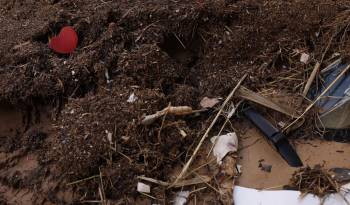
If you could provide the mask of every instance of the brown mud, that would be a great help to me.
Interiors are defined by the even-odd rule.
[[[96,0],[73,1],[65,0],[29,0],[23,1],[1,0],[0,5],[0,103],[0,165],[0,202],[6,204],[77,204],[101,200],[113,204],[137,204],[141,197],[136,191],[137,176],[143,175],[165,181],[174,180],[169,173],[187,161],[199,139],[209,124],[214,112],[210,111],[187,117],[167,117],[149,126],[140,125],[140,119],[146,114],[151,114],[169,105],[191,106],[195,109],[200,109],[199,102],[204,97],[225,97],[245,73],[250,74],[243,84],[255,91],[282,91],[296,96],[303,88],[302,79],[307,78],[313,65],[325,55],[324,64],[330,63],[333,52],[346,55],[350,48],[348,33],[350,4],[345,1],[321,0],[268,0],[221,0],[217,1],[127,0],[106,1]],[[78,31],[79,43],[77,50],[72,55],[57,55],[49,49],[47,43],[64,25],[71,25]],[[148,205],[151,201],[168,205],[174,192],[163,187],[154,187],[151,193],[160,193],[153,199],[141,196]],[[300,52],[311,53],[311,62],[307,66],[299,61]],[[314,133],[306,131],[295,136],[311,137]],[[138,98],[134,103],[126,102],[132,93]],[[216,195],[211,189],[204,189],[203,193]],[[213,199],[209,204],[219,204]],[[331,38],[333,43],[326,49]],[[102,187],[104,195],[98,194]],[[304,105],[294,107],[300,110]],[[223,118],[217,124],[222,124]]]

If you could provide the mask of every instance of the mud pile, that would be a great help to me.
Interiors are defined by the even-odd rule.
[[[199,102],[204,97],[225,97],[246,72],[250,75],[243,84],[253,90],[273,88],[292,94],[303,88],[298,80],[282,80],[292,74],[306,76],[308,66],[300,62],[298,52],[313,53],[313,61],[325,54],[328,58],[335,52],[346,53],[348,45],[348,3],[321,0],[305,1],[228,1],[155,1],[124,0],[112,1],[72,1],[64,0],[38,1],[28,0],[24,2],[5,0],[0,3],[1,22],[0,39],[0,101],[9,106],[18,116],[14,121],[14,128],[2,127],[0,152],[0,182],[1,198],[5,201],[23,204],[62,204],[100,199],[98,188],[103,186],[106,199],[116,203],[133,204],[138,195],[136,191],[137,176],[143,175],[166,181],[170,180],[169,172],[186,161],[208,124],[211,116],[211,112],[185,117],[167,117],[149,126],[140,125],[140,119],[146,114],[151,114],[169,105],[185,105],[200,110]],[[71,25],[77,30],[79,37],[78,49],[71,55],[59,55],[52,52],[47,45],[50,37],[57,34],[64,25]],[[159,188],[164,197],[159,201],[167,201],[166,197],[171,192]],[[132,93],[137,97],[135,102],[127,102]],[[325,50],[330,39],[334,42]]]

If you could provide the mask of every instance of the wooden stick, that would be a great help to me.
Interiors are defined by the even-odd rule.
[[[303,91],[303,96],[306,97],[309,90],[316,76],[320,69],[320,65],[321,65],[318,61],[315,65],[313,70],[307,82]]]
[[[312,72],[308,80],[303,92],[303,95],[305,98],[315,78],[317,73],[319,72],[321,64],[322,64],[325,56],[328,51],[329,48],[334,38],[337,33],[337,32],[333,34],[328,43],[327,46],[324,51],[321,58],[320,62],[318,62],[316,63]]]
[[[219,111],[214,119],[208,128],[205,133],[202,137],[199,143],[193,153],[191,157],[187,162],[183,168],[181,172],[176,179],[168,188],[171,188],[178,183],[179,180],[182,179],[185,174],[186,173],[194,158],[197,154],[201,146],[218,119],[227,103],[229,102],[235,93],[247,76],[247,74],[245,74],[240,80],[237,84],[236,86],[231,92],[222,105]]]
[[[187,180],[180,181],[176,184],[173,186],[176,188],[187,186],[189,186],[203,183],[207,183],[211,181],[211,177],[207,176],[202,176],[198,175],[196,176],[198,177]],[[142,180],[146,181],[163,186],[167,186],[171,185],[170,183],[155,179],[142,176],[140,176],[136,177]]]
[[[150,182],[156,184],[163,186],[167,186],[170,184],[167,182],[163,181],[147,177],[143,176],[138,176],[137,178],[142,180]]]
[[[350,69],[350,65],[348,65],[336,78],[322,93],[318,96],[316,100],[307,107],[303,113],[290,124],[282,130],[284,131],[284,132],[293,125],[307,113],[316,103],[317,102],[326,94],[343,75]]]
[[[69,184],[65,184],[68,186],[80,183],[86,181],[99,177],[100,177],[99,173],[98,175],[94,175],[83,179],[68,183]]]

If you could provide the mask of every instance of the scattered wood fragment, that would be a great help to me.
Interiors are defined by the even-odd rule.
[[[329,48],[332,43],[333,40],[336,35],[336,33],[334,33],[331,37],[323,53],[320,61],[316,63],[310,76],[307,82],[303,91],[303,95],[305,98],[307,94],[317,74],[318,72],[319,74],[321,64],[322,64],[326,54],[327,53]]]
[[[171,188],[178,183],[178,181],[182,179],[198,152],[204,141],[208,135],[212,128],[215,124],[219,117],[222,113],[224,108],[231,99],[247,76],[247,74],[245,74],[239,81],[235,87],[228,96],[222,105],[220,109],[212,122],[208,128],[205,133],[202,137],[199,143],[193,153],[191,157],[187,162],[178,176],[175,180],[168,188]]]
[[[320,67],[321,65],[318,61],[315,65],[313,70],[304,88],[303,92],[303,96],[306,97],[311,86],[317,74],[318,72],[319,74]]]
[[[178,181],[177,183],[173,185],[174,188],[178,188],[181,187],[194,185],[204,183],[208,183],[210,182],[212,178],[208,176],[198,175],[197,177],[187,180]]]
[[[16,50],[17,50],[23,47],[24,46],[28,45],[32,42],[29,41],[27,41],[16,45],[11,49]]]
[[[177,188],[187,186],[195,185],[197,184],[206,183],[210,182],[212,178],[208,176],[206,176],[200,175],[200,176],[187,180],[183,180],[178,182],[172,187]],[[164,187],[171,185],[171,183],[147,177],[142,176],[138,176],[138,180],[139,179],[146,181],[163,186],[166,186]]]
[[[243,86],[241,86],[239,90],[238,88],[237,94],[242,98],[256,103],[261,105],[279,112],[289,116],[293,118],[296,118],[297,112],[291,108],[288,108],[277,103],[258,93],[254,92]]]
[[[169,184],[170,183],[159,180],[143,176],[138,176],[137,178],[142,180],[150,182],[156,184],[163,186],[168,186]]]
[[[191,107],[187,106],[169,106],[160,111],[158,111],[154,114],[145,116],[142,120],[141,123],[141,124],[145,125],[149,125],[153,123],[158,119],[167,114],[168,115],[188,115],[193,113],[193,111]]]
[[[67,186],[78,184],[86,181],[94,179],[100,177],[99,173],[98,175],[95,175],[82,179],[72,182],[68,183]]]
[[[99,170],[100,176],[99,174],[100,180],[100,184],[98,189],[101,201],[101,203],[102,205],[106,205],[107,204],[106,201],[106,197],[104,188],[102,175],[101,170]]]

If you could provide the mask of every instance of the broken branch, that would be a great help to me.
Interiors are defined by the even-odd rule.
[[[303,95],[305,98],[315,78],[317,73],[318,73],[320,69],[320,65],[321,65],[318,61],[315,65],[313,70],[307,82],[303,91]]]
[[[141,124],[145,125],[149,125],[153,123],[158,119],[166,114],[169,115],[178,115],[176,116],[184,115],[188,115],[193,113],[193,111],[191,107],[187,106],[175,106],[177,107],[171,106],[169,106],[160,111],[158,111],[154,114],[145,116],[142,121]]]
[[[238,88],[237,94],[238,92],[239,97],[243,98],[243,99],[251,101],[261,105],[287,115],[293,118],[296,118],[297,114],[296,115],[297,112],[291,108],[290,107],[286,107],[281,105],[258,93],[256,93],[243,86],[241,86],[239,90]]]

